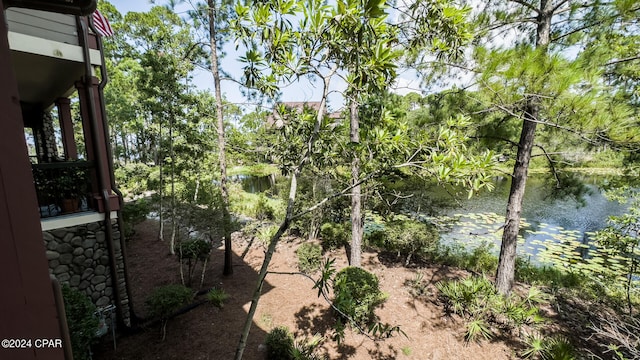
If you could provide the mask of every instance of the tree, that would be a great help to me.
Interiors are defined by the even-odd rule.
[[[485,45],[476,47],[475,54],[483,74],[476,76],[484,97],[482,101],[491,109],[484,113],[501,112],[497,117],[501,124],[513,120],[521,121],[519,140],[512,142],[517,150],[503,233],[499,263],[496,278],[496,286],[499,292],[506,294],[510,292],[514,279],[517,240],[528,170],[535,144],[536,130],[539,125],[551,132],[563,131],[580,139],[595,143],[604,130],[611,126],[613,119],[625,119],[629,112],[622,106],[612,102],[597,75],[598,68],[578,57],[574,59],[567,57],[567,51],[578,42],[580,33],[588,24],[581,22],[593,7],[576,4],[565,0],[557,1],[546,0],[536,1],[515,0],[505,3],[488,3],[487,8],[478,15],[480,23],[484,25],[488,39]],[[506,33],[505,29],[515,30],[520,35],[513,42],[514,47],[506,50],[496,45],[492,36]],[[544,148],[540,147],[550,164],[559,188],[561,179],[553,166],[555,161]]]
[[[227,169],[227,158],[224,116],[224,100],[222,96],[219,57],[218,51],[225,42],[228,23],[232,14],[232,2],[228,0],[221,0],[217,2],[213,0],[208,0],[204,3],[184,0],[190,4],[193,10],[188,12],[195,29],[205,28],[207,36],[205,37],[210,49],[209,58],[209,69],[214,79],[216,117],[217,123],[217,135],[218,157],[220,172],[220,185],[222,201],[223,233],[225,251],[223,275],[233,275],[231,232],[231,218],[229,210],[229,199]],[[173,7],[175,3],[169,3]]]
[[[246,48],[246,55],[240,59],[246,64],[243,79],[247,86],[270,96],[276,95],[279,82],[290,82],[300,78],[313,77],[322,84],[323,93],[314,121],[297,152],[290,152],[284,155],[285,171],[290,177],[290,187],[286,215],[277,232],[272,237],[258,276],[258,282],[236,354],[236,359],[241,359],[271,258],[278,242],[293,220],[323,205],[331,198],[350,192],[377,173],[371,172],[365,176],[353,170],[351,183],[342,191],[327,197],[308,209],[295,213],[298,179],[304,167],[315,160],[317,139],[329,133],[325,118],[328,89],[331,79],[338,71],[345,72],[350,92],[350,103],[357,101],[363,91],[373,88],[382,94],[395,74],[394,60],[398,53],[391,48],[397,33],[385,22],[387,18],[386,5],[381,1],[340,1],[334,6],[325,5],[322,1],[291,1],[258,3],[251,6],[236,5],[237,18],[232,22],[236,37]],[[448,23],[448,17],[424,16],[424,12],[416,13],[423,22]],[[415,36],[431,40],[438,36],[431,33],[420,33]],[[376,131],[381,140],[394,142],[395,137],[388,139],[384,131]],[[450,7],[449,17],[458,19],[460,12]],[[351,113],[355,125],[351,130],[357,132],[355,108]],[[287,139],[294,143],[300,142],[300,135]],[[359,160],[352,161],[353,168],[359,169]],[[351,143],[356,143],[357,136],[351,137]],[[438,26],[424,26],[431,31]],[[283,132],[290,131],[285,122]],[[356,38],[351,34],[355,28]],[[419,11],[425,10],[417,5]],[[429,153],[435,155],[435,150]]]
[[[199,51],[183,21],[174,13],[163,7],[156,6],[148,13],[128,13],[125,18],[126,29],[132,40],[139,58],[140,64],[137,87],[142,96],[142,106],[150,118],[156,121],[159,140],[156,143],[158,153],[156,160],[160,170],[160,225],[159,238],[163,240],[163,214],[164,166],[167,155],[164,150],[163,127],[167,119],[169,134],[168,145],[169,149],[168,154],[171,171],[171,210],[172,232],[170,244],[170,254],[175,254],[176,223],[175,178],[174,128],[178,120],[184,116],[183,107],[187,102],[186,87],[182,82],[189,77],[189,73],[193,68],[193,63],[202,55]]]
[[[351,226],[352,230],[350,264],[357,267],[361,266],[361,252],[363,232],[363,221],[361,191],[361,163],[359,151],[360,141],[360,125],[358,109],[363,93],[370,95],[382,93],[396,77],[396,63],[401,53],[392,49],[391,43],[395,38],[395,31],[386,21],[388,14],[383,0],[358,1],[340,0],[332,13],[333,19],[328,28],[328,36],[323,39],[330,50],[330,56],[334,56],[338,65],[347,72],[348,89],[346,94],[349,106],[350,141],[352,150],[351,159]]]

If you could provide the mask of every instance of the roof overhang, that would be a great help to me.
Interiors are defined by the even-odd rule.
[[[10,7],[20,7],[67,14],[78,15],[84,16],[90,14],[95,11],[97,4],[97,0],[4,0],[3,3],[5,8]]]

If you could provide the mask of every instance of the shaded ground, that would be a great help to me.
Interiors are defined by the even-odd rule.
[[[269,274],[254,321],[244,359],[264,359],[263,342],[267,332],[275,326],[286,325],[299,336],[323,335],[326,339],[321,350],[331,359],[353,359],[358,360],[381,359],[516,359],[513,349],[501,341],[466,344],[463,339],[464,328],[462,324],[444,315],[442,307],[435,304],[435,283],[441,279],[462,276],[463,272],[445,267],[422,267],[409,269],[381,262],[375,253],[365,253],[364,267],[379,277],[382,290],[390,295],[379,315],[381,321],[400,326],[407,336],[398,335],[392,338],[375,342],[362,335],[347,331],[345,340],[339,348],[331,339],[333,318],[328,304],[318,296],[312,281],[300,275]],[[222,287],[230,296],[222,311],[207,303],[169,321],[166,340],[161,341],[160,325],[148,327],[131,335],[121,336],[117,339],[117,350],[113,350],[109,336],[94,348],[94,359],[131,359],[140,360],[163,359],[232,359],[240,336],[259,268],[263,260],[265,248],[256,241],[250,245],[248,239],[234,237],[234,274],[229,277],[222,277],[223,250],[217,248],[211,256],[203,288]],[[157,241],[157,223],[148,220],[138,226],[136,235],[128,244],[128,267],[136,315],[144,317],[144,301],[156,286],[181,282],[177,259],[168,253],[168,242]],[[284,240],[280,243],[269,270],[276,272],[297,272],[296,242]],[[431,284],[426,288],[426,300],[417,300],[411,296],[404,282],[416,278],[418,273]],[[346,257],[340,251],[328,254],[336,259],[338,269],[346,265]]]

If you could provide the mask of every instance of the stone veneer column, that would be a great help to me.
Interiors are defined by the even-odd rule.
[[[51,162],[54,159],[58,157],[57,147],[56,143],[55,134],[53,126],[53,120],[51,114],[45,111],[42,116],[43,118],[42,122],[42,126],[44,137],[45,156],[47,162]]]

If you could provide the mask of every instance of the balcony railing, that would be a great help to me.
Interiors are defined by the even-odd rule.
[[[91,174],[93,167],[92,162],[82,161],[74,161],[72,162],[63,162],[36,164],[32,164],[34,180],[41,218],[49,217],[83,211],[92,211],[93,205],[91,199]]]

